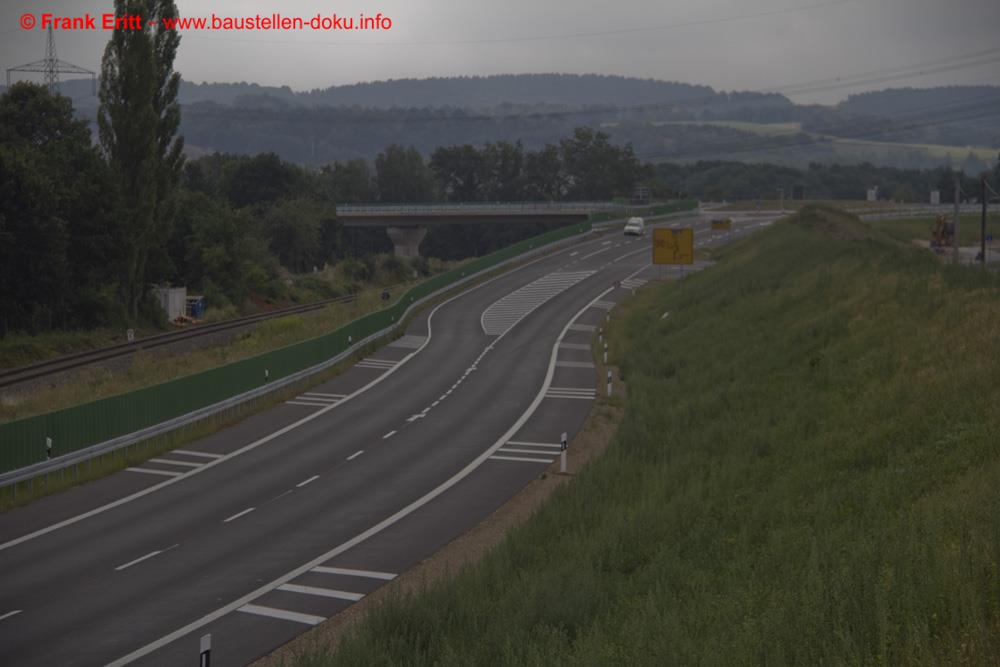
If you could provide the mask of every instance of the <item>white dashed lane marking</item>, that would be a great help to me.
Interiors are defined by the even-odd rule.
[[[292,584],[285,584],[278,586],[277,590],[312,595],[327,597],[350,601],[357,601],[363,598],[364,594],[302,585]]]
[[[284,610],[252,604],[248,604],[239,608],[237,611],[273,618],[295,622],[314,626],[327,620],[325,617]]]
[[[130,467],[125,470],[127,471],[173,477],[179,476],[185,473],[175,471],[159,470],[135,467]]]
[[[394,579],[397,575],[392,573],[345,568],[332,567],[326,566],[315,566],[311,571],[319,573],[377,579],[386,581]]]

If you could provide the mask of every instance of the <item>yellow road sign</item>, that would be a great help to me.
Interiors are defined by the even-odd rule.
[[[728,218],[722,219],[715,219],[711,221],[711,228],[713,232],[726,232],[731,231],[732,227],[732,219]]]
[[[653,230],[653,264],[666,264],[681,265],[694,263],[694,234],[692,228],[674,229],[666,229],[658,228]]]

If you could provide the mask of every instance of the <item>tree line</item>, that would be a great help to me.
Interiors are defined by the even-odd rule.
[[[249,155],[214,154],[186,161],[181,157],[182,140],[175,132],[179,110],[170,101],[175,79],[168,75],[142,91],[128,88],[141,79],[135,62],[163,71],[152,55],[166,52],[153,38],[139,57],[128,56],[113,36],[105,58],[99,140],[95,145],[85,122],[75,119],[70,101],[35,84],[17,83],[0,96],[0,331],[84,328],[158,318],[158,308],[148,296],[151,284],[185,285],[206,295],[213,306],[245,303],[252,297],[280,300],[286,297],[288,277],[348,258],[392,251],[383,230],[345,229],[337,220],[335,203],[466,201],[541,199],[605,199],[629,194],[636,183],[652,172],[637,160],[630,146],[613,146],[605,133],[579,127],[570,137],[535,152],[510,142],[442,147],[427,159],[412,147],[389,145],[370,163],[359,158],[310,170],[268,153]],[[536,223],[498,226],[457,225],[432,229],[423,246],[427,254],[448,260],[483,254],[550,228]]]
[[[779,187],[789,199],[796,188],[801,188],[806,199],[848,200],[864,200],[869,188],[878,187],[881,198],[906,203],[929,203],[930,191],[939,190],[941,203],[952,203],[954,198],[954,181],[958,177],[966,199],[977,198],[981,192],[980,177],[985,174],[989,176],[994,188],[1000,190],[1000,155],[991,172],[958,171],[945,167],[933,169],[901,169],[875,166],[869,163],[849,166],[813,163],[806,170],[771,164],[752,164],[722,161],[703,161],[692,164],[658,164],[652,177],[646,181],[655,195],[661,197],[678,196],[717,201],[731,200],[777,199]]]

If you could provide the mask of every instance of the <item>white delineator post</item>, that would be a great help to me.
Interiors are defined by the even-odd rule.
[[[603,356],[603,362],[606,366],[607,363],[608,357],[608,347],[606,342],[604,343]]]
[[[204,634],[200,640],[200,667],[210,667],[211,641],[211,634]]]
[[[52,448],[53,442],[51,437],[46,437],[45,439],[46,453],[46,457],[49,461],[52,457]]]
[[[567,433],[563,432],[561,436],[560,470],[560,473],[565,474],[567,471],[567,452],[568,444]]]
[[[608,369],[607,374],[607,396],[610,397],[612,396],[612,371]]]

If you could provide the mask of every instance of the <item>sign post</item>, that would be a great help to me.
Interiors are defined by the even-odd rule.
[[[568,444],[567,433],[563,432],[561,435],[561,442],[560,465],[560,472],[564,475],[567,471],[567,452]]]
[[[200,667],[210,667],[211,641],[211,634],[204,634],[200,640]]]
[[[607,374],[607,396],[610,398],[612,395],[612,371],[608,369]]]

